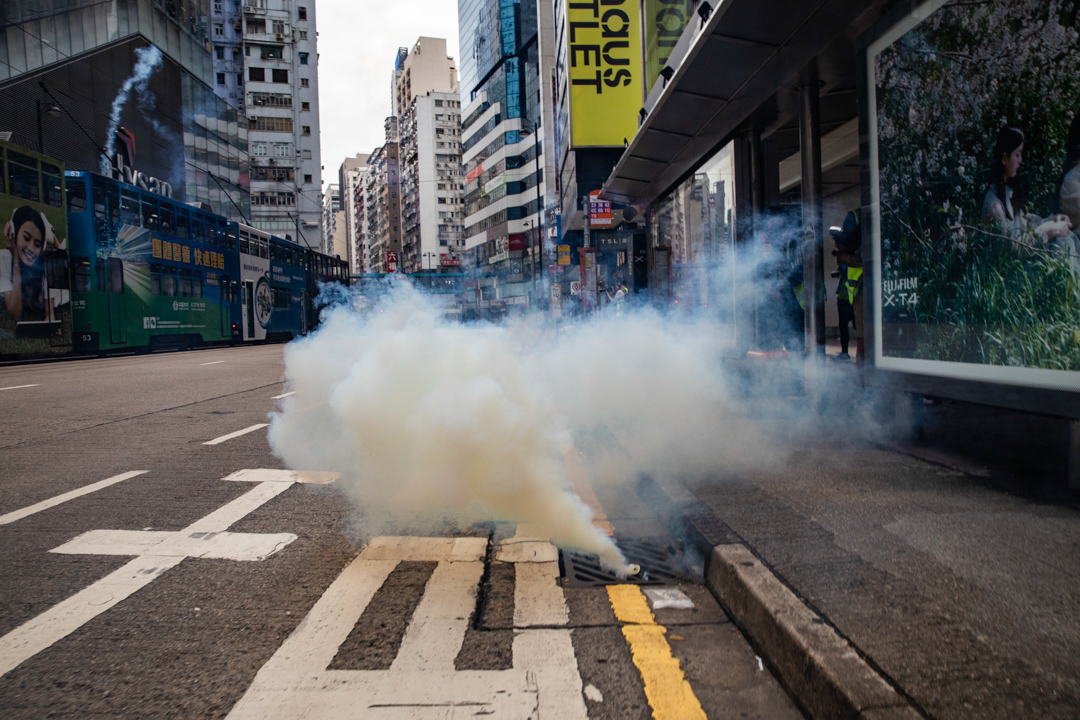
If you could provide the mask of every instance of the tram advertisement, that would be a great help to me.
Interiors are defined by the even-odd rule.
[[[37,354],[59,354],[71,351],[72,306],[69,283],[67,230],[64,208],[0,193],[0,222],[4,230],[0,235],[0,355]],[[56,198],[59,205],[60,192],[56,190]]]
[[[1080,82],[1080,18],[1071,3],[1043,0],[958,4],[934,0],[919,7],[871,44],[868,50],[868,95],[872,215],[867,239],[874,253],[873,308],[877,326],[876,357],[880,368],[931,375],[1080,391]]]

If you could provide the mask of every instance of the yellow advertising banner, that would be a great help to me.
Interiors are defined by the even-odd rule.
[[[639,7],[639,0],[588,0],[568,3],[568,71],[570,83],[571,123],[571,140],[574,147],[622,146],[625,140],[633,138],[638,128],[638,114],[642,104],[642,72]]]

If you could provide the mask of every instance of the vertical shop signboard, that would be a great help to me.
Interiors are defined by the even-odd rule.
[[[571,142],[572,147],[622,146],[625,139],[634,137],[638,128],[638,114],[642,99],[642,69],[640,39],[640,8],[637,0],[592,0],[569,2],[567,14],[568,28],[568,72],[570,84]]]
[[[597,282],[596,249],[591,247],[580,248],[581,288],[582,305],[586,309],[596,308],[597,303]]]

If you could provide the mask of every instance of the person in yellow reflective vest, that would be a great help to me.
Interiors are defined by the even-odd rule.
[[[837,257],[840,269],[833,275],[839,279],[836,292],[841,350],[838,360],[850,360],[849,350],[850,336],[848,325],[853,323],[856,334],[856,357],[860,362],[863,358],[863,316],[861,239],[861,229],[857,212],[851,211],[846,216],[842,228],[829,228],[835,243],[833,255]]]

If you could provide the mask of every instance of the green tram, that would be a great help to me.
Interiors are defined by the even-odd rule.
[[[0,220],[5,230],[0,236],[0,357],[35,357],[66,354],[97,354],[291,339],[317,326],[319,283],[349,283],[345,262],[195,207],[95,173],[67,170],[53,159],[0,140]],[[251,332],[253,322],[262,330]]]
[[[138,351],[232,342],[239,339],[238,268],[236,229],[220,216],[93,173],[67,171],[66,177],[72,305],[74,310],[73,349],[75,353],[101,353],[132,348]]]

